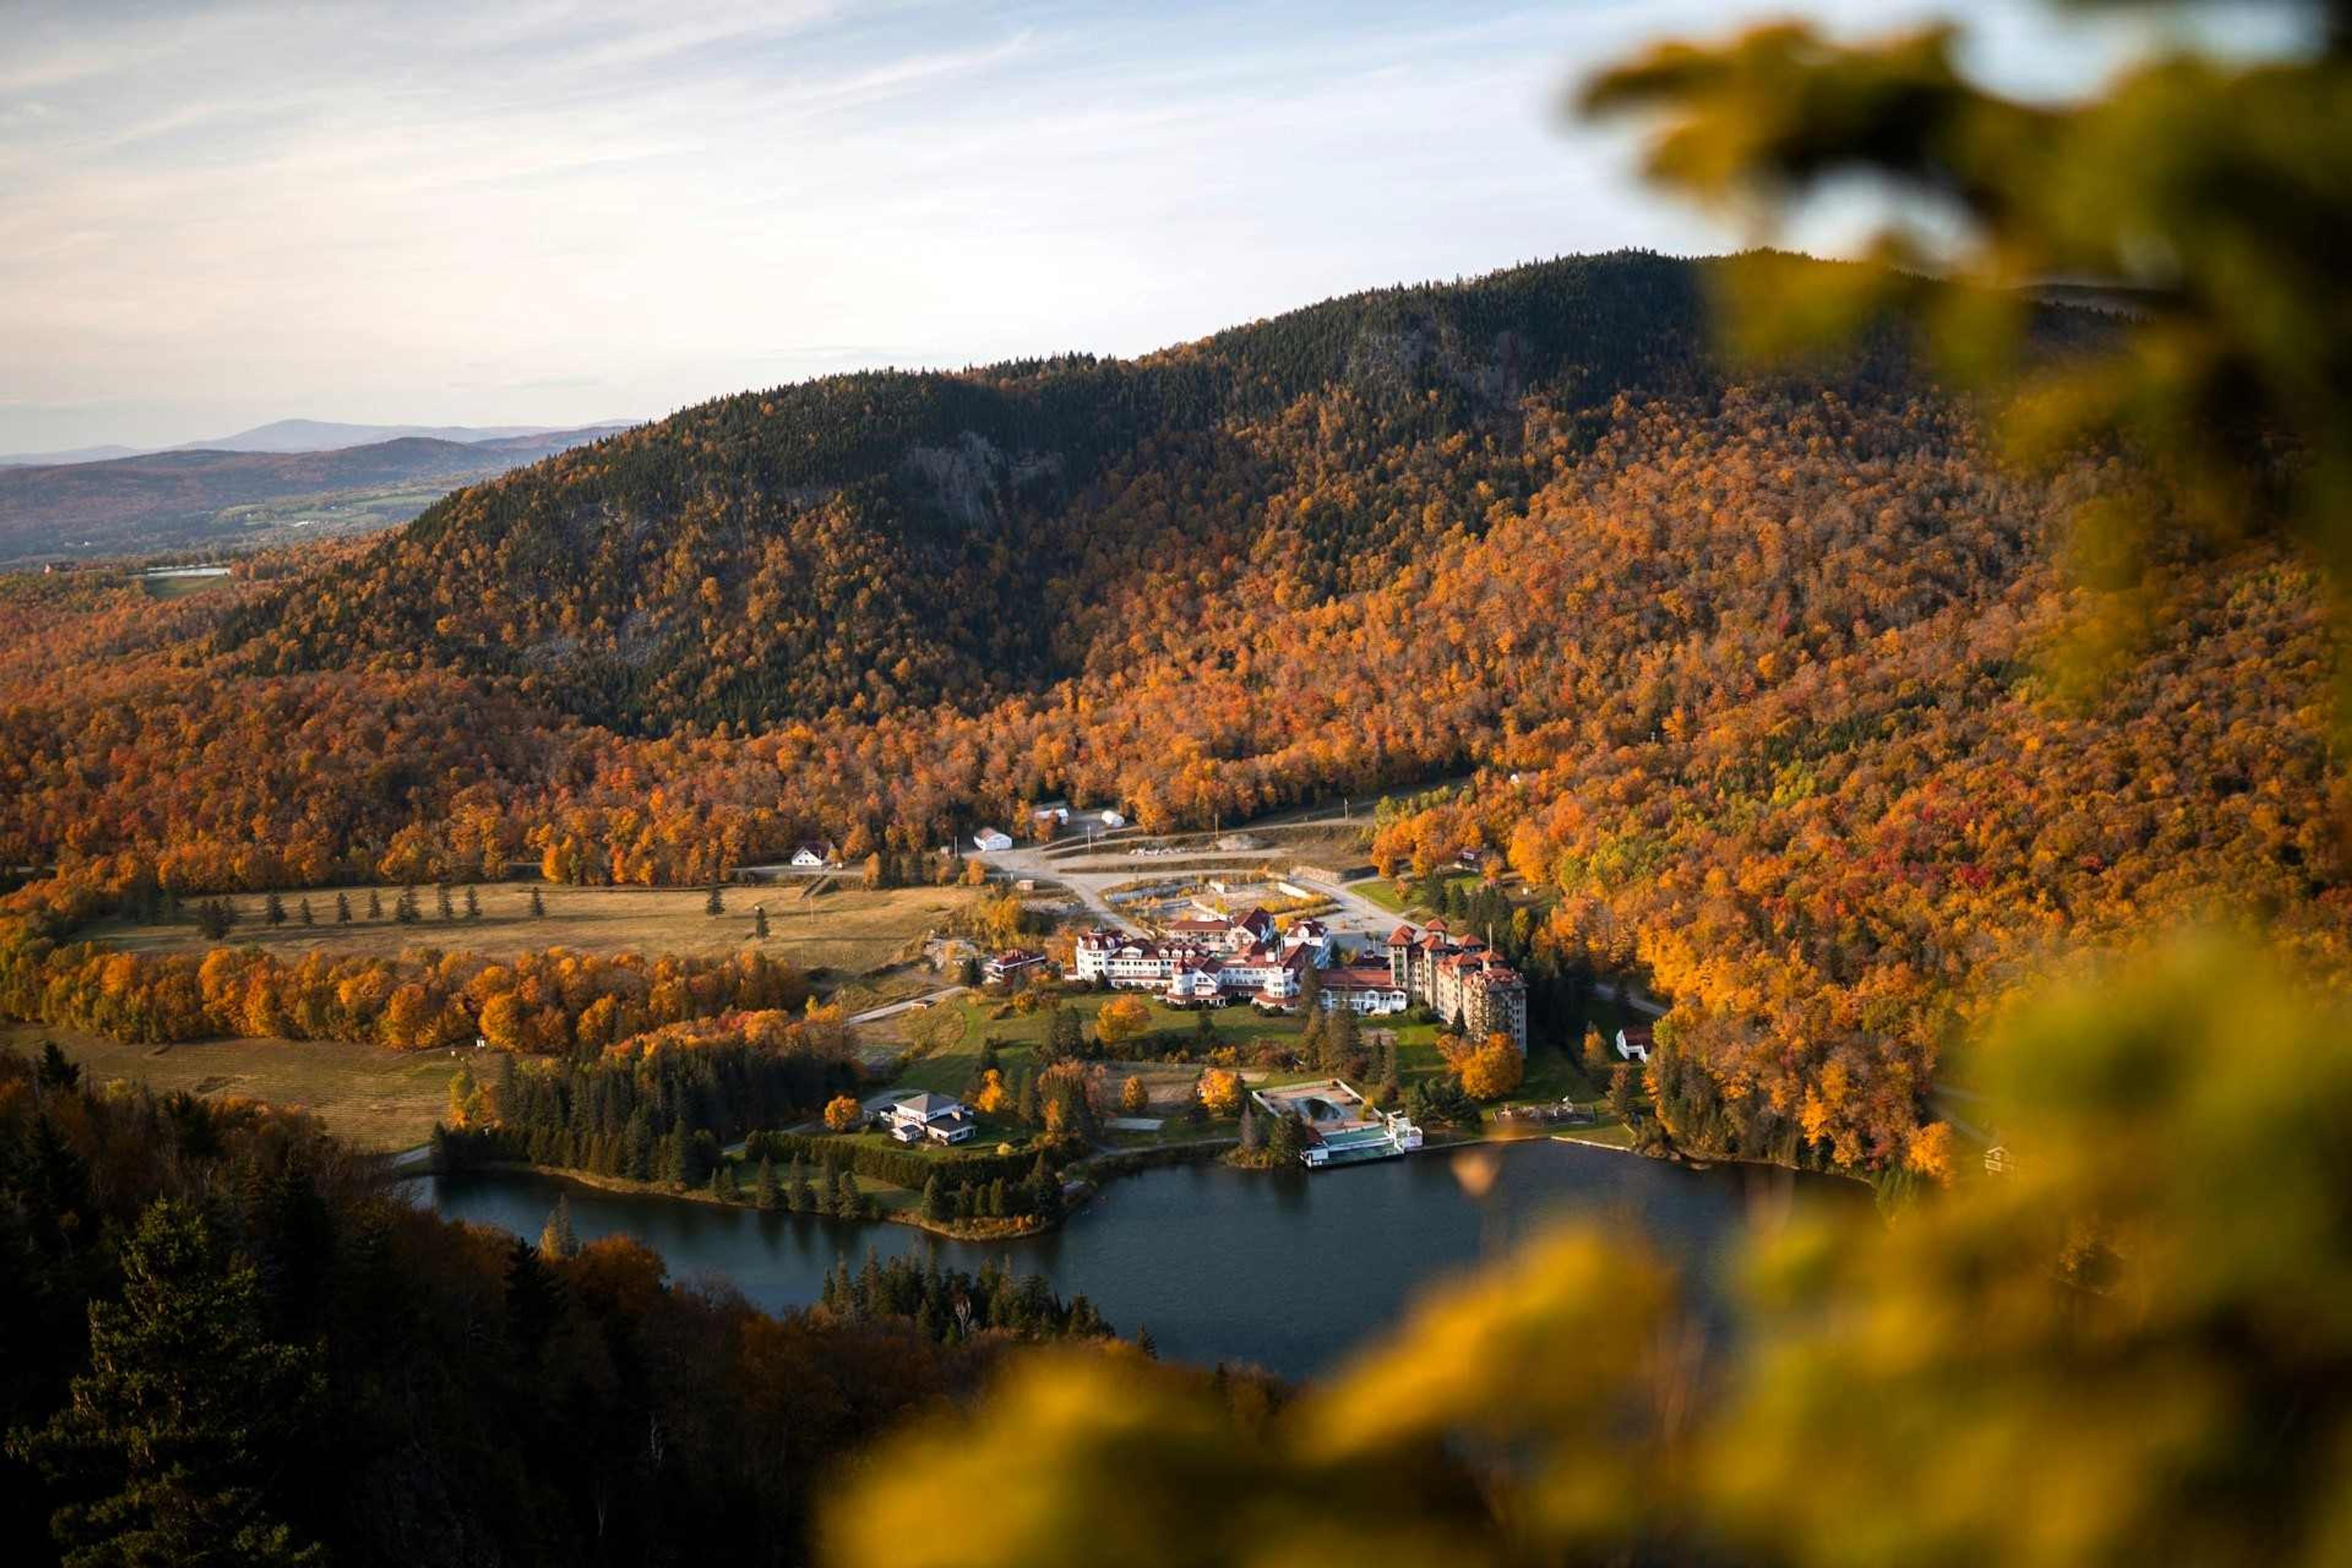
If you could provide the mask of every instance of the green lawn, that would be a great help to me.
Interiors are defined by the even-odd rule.
[[[1631,1131],[1622,1123],[1612,1120],[1595,1125],[1581,1126],[1563,1131],[1554,1135],[1567,1140],[1613,1148],[1631,1149],[1635,1145]]]
[[[962,1040],[912,1063],[899,1081],[916,1087],[955,1090],[961,1087],[961,1075],[941,1082],[938,1074],[967,1075],[985,1039],[994,1038],[1006,1063],[1033,1059],[1034,1048],[1043,1043],[1049,1026],[1049,1011],[1013,1012],[1001,1019],[992,1016],[1003,1004],[1000,998],[961,999],[964,1025]],[[1139,1057],[1157,1056],[1194,1040],[1201,1013],[1169,1008],[1155,999],[1146,998],[1150,1018],[1143,1033],[1117,1048],[1133,1048]],[[1221,1044],[1236,1044],[1297,1037],[1303,1021],[1292,1016],[1263,1016],[1244,1005],[1216,1009],[1209,1015]],[[1063,1002],[1090,1028],[1102,1006],[1117,994],[1083,992],[1066,995]]]
[[[937,1027],[940,1042],[911,1058],[887,1087],[965,1096],[985,1041],[993,1039],[1008,1079],[1015,1068],[1035,1065],[1050,1023],[1046,1009],[994,1017],[1003,999],[985,995],[946,1004],[961,1012],[961,1036],[953,1026],[917,1025],[909,1034]],[[1151,999],[1149,1024],[1142,1034],[1112,1048],[1137,1062],[1160,1057],[1178,1047],[1195,1046],[1200,1013],[1171,1009]],[[1297,1037],[1303,1023],[1297,1017],[1262,1016],[1245,1005],[1218,1009],[1209,1015],[1222,1045]],[[1169,1121],[1161,1133],[1114,1133],[1108,1141],[1115,1148],[1146,1148],[1163,1142],[1235,1135],[1238,1127],[1233,1118],[1197,1125],[1184,1121],[1166,1103],[1165,1085],[1150,1114]],[[980,1133],[967,1148],[993,1149],[1000,1141],[1024,1147],[1027,1132],[1005,1118],[982,1117]],[[1063,999],[1088,1027],[1111,994],[1073,993]],[[1312,1071],[1276,1077],[1277,1081],[1318,1077]],[[887,1142],[881,1134],[857,1134]]]
[[[1387,879],[1377,878],[1348,885],[1349,889],[1383,909],[1411,919],[1416,910],[1424,917],[1431,913],[1427,906],[1412,902],[1407,888],[1399,882]],[[1443,885],[1450,888],[1457,886],[1475,888],[1482,884],[1480,873],[1455,870],[1443,877]]]
[[[996,997],[977,996],[945,1005],[960,1010],[961,1035],[910,1060],[890,1088],[965,1095],[984,1041],[993,1037],[1008,1077],[1015,1067],[1034,1066],[1049,1025],[1046,1010],[991,1016],[1003,1003]],[[1603,1098],[1607,1077],[1595,1081],[1578,1061],[1583,1020],[1578,1020],[1563,1043],[1535,1042],[1530,1048],[1525,1079],[1508,1100],[1520,1102],[1570,1099],[1587,1106]],[[1400,1078],[1406,1088],[1446,1070],[1436,1045],[1438,1025],[1373,1018],[1363,1021],[1365,1033],[1390,1031],[1398,1038]],[[1147,1031],[1121,1047],[1139,1061],[1192,1043],[1201,1014],[1171,1009],[1152,1000]],[[1246,1005],[1219,1009],[1210,1015],[1222,1044],[1297,1037],[1304,1026],[1300,1017],[1260,1016]],[[1231,1120],[1198,1126],[1172,1121],[1160,1134],[1117,1133],[1108,1141],[1115,1147],[1130,1148],[1234,1133]],[[981,1134],[970,1147],[992,1149],[1001,1141],[1024,1147],[1025,1132],[1003,1119],[983,1118]],[[1109,994],[1076,992],[1064,1000],[1089,1026]],[[1595,1000],[1589,1010],[1591,1020],[1612,1039],[1620,1020],[1616,1004]],[[1262,1087],[1312,1080],[1325,1075],[1310,1067],[1294,1072],[1272,1071],[1252,1080]],[[1152,1114],[1166,1116],[1170,1108],[1160,1103]],[[887,1142],[879,1134],[859,1134]],[[956,1035],[950,1025],[940,1035]]]

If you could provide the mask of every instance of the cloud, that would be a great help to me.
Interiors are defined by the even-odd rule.
[[[678,405],[735,388],[875,363],[956,363],[1066,347],[1133,353],[1350,289],[1621,244],[1711,249],[1731,238],[1635,184],[1622,137],[1565,125],[1557,106],[1572,74],[1660,31],[1721,31],[1722,7],[1695,0],[1533,7],[1402,3],[1123,7],[1034,3],[737,5],[701,0],[527,0],[524,4],[112,5],[19,0],[0,81],[0,379],[21,402],[0,406],[0,447],[181,438],[268,416],[533,424]],[[1851,27],[1884,24],[1886,6],[1843,0],[1818,8]],[[2022,0],[2000,0],[1997,48],[2018,53]]]

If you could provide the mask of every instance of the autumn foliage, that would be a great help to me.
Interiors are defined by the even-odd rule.
[[[896,880],[957,876],[937,849],[1055,795],[1118,804],[1147,828],[1202,825],[1423,777],[1468,775],[1443,802],[1385,816],[1371,851],[1382,868],[1418,875],[1474,847],[1547,898],[1525,964],[1539,996],[1589,975],[1633,975],[1671,1004],[1652,1079],[1663,1126],[1687,1147],[1868,1168],[1937,1163],[1920,1137],[1943,1044],[2054,942],[2115,942],[2178,910],[2264,918],[2300,959],[2339,966],[2350,914],[2337,818],[2348,795],[2326,733],[2332,639],[2313,572],[2267,547],[2136,560],[2124,587],[2150,628],[2085,682],[2055,659],[2098,606],[2059,569],[2064,521],[2135,484],[2121,458],[2082,458],[2026,478],[1993,462],[1973,413],[1933,391],[1895,340],[1870,337],[1836,363],[1739,380],[1708,359],[1698,321],[1711,266],[1630,255],[1522,268],[1459,286],[1360,296],[1131,364],[1059,360],[950,377],[858,376],[715,404],[453,498],[399,535],[156,615],[106,584],[1,590],[0,852],[113,908],[223,889],[488,875],[521,860],[564,882],[702,885],[814,837],[861,852]],[[21,1017],[136,1016],[161,1038],[212,1008],[194,975],[110,985],[100,957],[10,950],[5,1006]],[[408,975],[398,1035],[436,1040],[460,1027],[446,986]],[[488,1022],[525,1034],[542,1007],[517,1001]],[[2057,341],[2087,328],[2043,311]]]
[[[1479,1100],[1503,1098],[1518,1088],[1524,1077],[1525,1061],[1523,1053],[1507,1035],[1491,1035],[1460,1062],[1459,1072],[1464,1091]]]
[[[1197,1091],[1202,1103],[1211,1114],[1219,1116],[1235,1114],[1241,1109],[1244,1092],[1243,1083],[1238,1072],[1212,1067],[1204,1069],[1200,1076]]]
[[[433,1048],[483,1040],[502,1050],[539,1053],[592,1052],[665,1026],[731,1012],[798,1010],[810,996],[806,982],[790,963],[748,949],[725,959],[604,957],[553,948],[504,959],[418,948],[397,958],[334,958],[315,951],[293,963],[261,950],[218,947],[200,954],[133,954],[88,942],[54,945],[19,931],[14,941],[0,939],[0,1010],[13,1016],[137,1042],[168,1042],[226,1036],[369,1041],[398,1049]]]

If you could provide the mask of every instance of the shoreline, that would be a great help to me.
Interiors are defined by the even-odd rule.
[[[980,1234],[956,1226],[953,1222],[933,1222],[915,1211],[880,1211],[870,1219],[861,1216],[845,1217],[810,1210],[761,1209],[755,1203],[720,1199],[702,1189],[688,1190],[570,1168],[541,1165],[527,1162],[500,1160],[472,1163],[446,1172],[429,1168],[418,1174],[464,1175],[479,1173],[517,1173],[545,1177],[566,1184],[627,1196],[656,1197],[751,1213],[803,1216],[850,1224],[900,1224],[958,1241],[990,1242],[1025,1239],[1045,1233],[1051,1227],[1033,1224]]]
[[[663,1198],[758,1214],[796,1215],[846,1224],[898,1224],[951,1240],[981,1244],[1024,1240],[1048,1234],[1101,1196],[1108,1185],[1123,1177],[1177,1164],[1213,1163],[1249,1173],[1271,1173],[1275,1167],[1240,1163],[1229,1157],[1238,1147],[1238,1139],[1111,1152],[1074,1163],[1075,1178],[1066,1180],[1062,1217],[1051,1225],[1024,1224],[979,1232],[927,1219],[917,1210],[890,1210],[866,1219],[782,1208],[763,1211],[754,1203],[719,1199],[705,1190],[679,1190],[655,1183],[516,1161],[487,1161],[443,1173],[429,1164],[390,1175],[401,1181],[423,1174],[488,1173],[537,1175],[585,1189],[629,1196]],[[1839,1179],[1870,1190],[1870,1182],[1851,1173],[1812,1170],[1761,1160],[1697,1157],[1680,1151],[1654,1155],[1633,1146],[1564,1132],[1504,1135],[1490,1131],[1474,1136],[1450,1138],[1391,1158],[1462,1152],[1484,1146],[1548,1142],[1651,1160],[1698,1173],[1736,1166],[1787,1174]],[[429,1144],[383,1158],[394,1162],[425,1152]]]

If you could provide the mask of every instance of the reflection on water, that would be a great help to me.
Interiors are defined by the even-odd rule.
[[[1118,1180],[1059,1231],[1012,1243],[973,1244],[939,1238],[903,1225],[866,1226],[572,1187],[538,1174],[497,1173],[424,1179],[410,1189],[447,1215],[536,1237],[559,1192],[567,1194],[581,1237],[629,1233],[661,1252],[677,1279],[720,1278],[770,1309],[813,1303],[835,1259],[934,1249],[943,1266],[976,1270],[988,1257],[1003,1257],[1016,1272],[1042,1272],[1064,1296],[1084,1291],[1122,1334],[1148,1325],[1164,1355],[1198,1362],[1252,1361],[1293,1378],[1318,1373],[1395,1319],[1416,1289],[1504,1249],[1549,1222],[1580,1217],[1646,1237],[1705,1290],[1748,1225],[1777,1222],[1794,1205],[1853,1201],[1857,1188],[1747,1166],[1699,1172],[1617,1153],[1541,1141],[1491,1149],[1494,1182],[1483,1200],[1472,1197],[1452,1158],[1438,1153],[1325,1173],[1247,1173],[1215,1164],[1169,1166]]]

